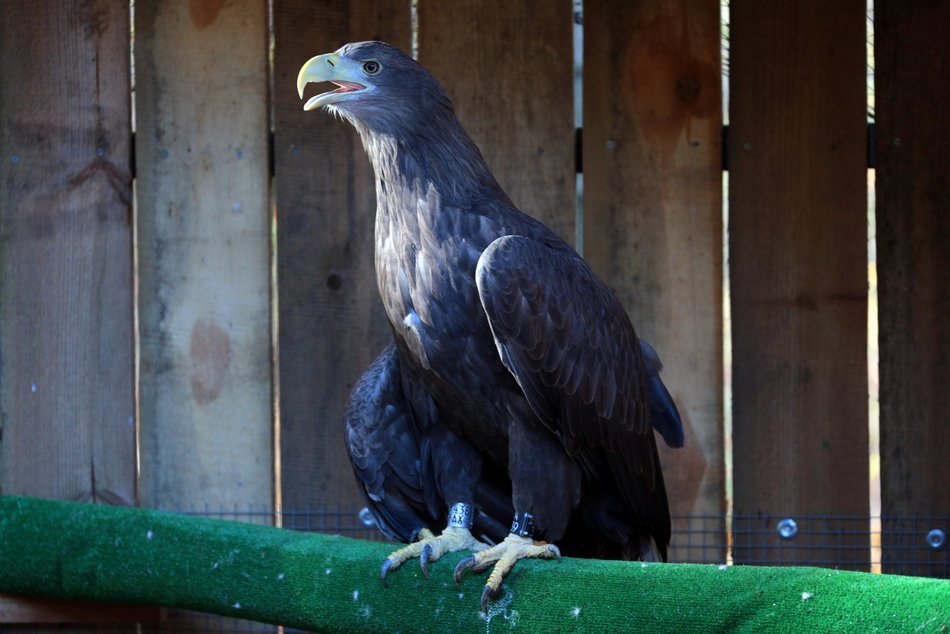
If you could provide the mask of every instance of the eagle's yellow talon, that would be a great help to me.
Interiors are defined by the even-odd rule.
[[[482,611],[486,611],[488,599],[497,596],[503,581],[519,559],[530,558],[552,559],[560,557],[560,551],[556,545],[540,541],[533,541],[528,538],[512,534],[506,537],[501,543],[476,553],[460,561],[455,570],[455,578],[458,583],[465,569],[470,568],[477,573],[492,568],[482,595]]]
[[[446,553],[467,550],[479,551],[484,549],[488,546],[474,538],[468,529],[457,527],[447,527],[441,535],[436,536],[428,529],[420,530],[418,540],[390,554],[384,562],[381,569],[381,579],[385,585],[388,572],[398,568],[406,561],[413,558],[418,558],[423,572],[428,577],[428,564],[437,560]]]
[[[461,582],[461,576],[465,569],[469,568],[473,566],[475,562],[475,556],[473,555],[462,559],[457,565],[454,572],[454,579],[457,584]]]

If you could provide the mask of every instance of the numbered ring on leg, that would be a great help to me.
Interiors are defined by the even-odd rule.
[[[474,506],[470,504],[460,503],[455,503],[449,509],[447,521],[447,527],[452,528],[463,528],[469,531],[472,527],[474,522]]]
[[[533,539],[534,533],[534,527],[533,516],[528,512],[520,513],[516,512],[513,521],[510,532],[513,534],[530,539]]]

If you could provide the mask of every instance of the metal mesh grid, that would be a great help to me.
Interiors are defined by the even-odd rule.
[[[729,553],[733,563],[763,565],[800,565],[946,578],[950,578],[950,515],[941,515],[893,518],[830,515],[784,516],[736,515],[731,517],[695,515],[675,518],[669,561],[697,563],[722,563]]]
[[[670,562],[717,564],[728,563],[766,565],[802,565],[950,578],[950,545],[946,540],[936,549],[931,541],[934,529],[950,536],[950,515],[902,518],[877,518],[830,515],[817,515],[793,517],[735,515],[673,516],[673,532],[669,555]],[[303,509],[285,509],[282,515],[283,527],[292,530],[338,534],[356,538],[386,541],[377,530],[361,521],[358,509],[307,507]],[[182,611],[169,611],[169,619],[159,627],[146,626],[143,632],[275,632],[276,627],[252,622]],[[238,510],[184,510],[172,508],[167,510],[200,516],[249,522],[254,524],[273,525],[276,517],[273,511]]]
[[[884,573],[905,574],[945,578],[950,578],[950,514],[941,516],[915,516],[899,518],[881,518],[881,542],[883,549],[882,567]]]
[[[725,563],[731,554],[733,562],[766,565],[802,565],[861,570],[880,570],[891,573],[950,578],[950,515],[875,518],[846,515],[779,516],[775,515],[690,515],[673,517],[673,530],[669,556],[670,561],[684,563]],[[285,509],[281,515],[283,527],[292,530],[337,534],[355,538],[387,541],[374,527],[361,521],[359,509],[308,506],[302,509]],[[275,524],[275,512],[268,510],[186,510],[171,508],[165,510],[199,516],[270,525]],[[934,542],[935,530],[944,536],[942,545]]]
[[[738,516],[733,518],[733,541],[732,550],[734,561],[738,563],[773,565],[800,565],[859,570],[870,570],[872,556],[871,545],[871,524],[869,517],[815,515],[802,517]]]
[[[728,525],[725,516],[709,515],[694,515],[690,516],[672,516],[672,533],[668,556],[668,561],[683,563],[723,563],[727,561],[728,534]]]

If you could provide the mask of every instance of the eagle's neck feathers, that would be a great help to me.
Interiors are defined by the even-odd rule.
[[[375,130],[362,126],[357,126],[365,149],[374,167],[381,212],[384,204],[390,208],[409,203],[421,193],[428,195],[435,191],[444,205],[463,210],[476,210],[489,200],[511,203],[489,169],[477,146],[459,122],[450,107],[427,120],[425,126],[415,126],[410,129]]]

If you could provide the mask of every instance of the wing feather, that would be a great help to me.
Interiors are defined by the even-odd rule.
[[[475,277],[481,300],[503,363],[515,377],[533,411],[560,439],[571,455],[585,447],[606,447],[653,483],[653,442],[647,418],[647,378],[636,334],[622,306],[579,256],[567,249],[522,236],[506,236],[493,241],[479,259]]]
[[[423,468],[420,462],[419,431],[412,412],[404,396],[400,382],[396,347],[391,343],[371,365],[354,387],[344,413],[346,447],[362,493],[381,531],[391,539],[409,541],[420,528],[431,526],[435,519],[426,504]]]

